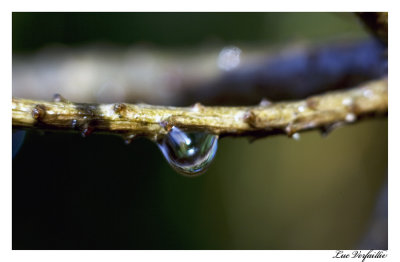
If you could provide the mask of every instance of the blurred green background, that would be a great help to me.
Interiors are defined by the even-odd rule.
[[[170,168],[154,144],[146,139],[135,140],[128,147],[119,137],[94,134],[86,139],[75,133],[28,132],[20,151],[13,160],[13,249],[354,249],[359,247],[371,229],[377,198],[387,182],[387,119],[379,118],[340,128],[324,138],[316,131],[301,134],[301,139],[296,141],[283,136],[275,136],[249,143],[246,138],[221,138],[214,163],[204,175],[194,178],[183,177]],[[92,43],[109,43],[123,48],[144,42],[160,47],[195,47],[211,41],[222,45],[246,43],[277,46],[296,41],[318,42],[340,37],[362,38],[368,35],[353,14],[331,13],[13,13],[13,54],[31,54],[52,44],[60,44],[75,47]],[[375,233],[384,238],[383,248],[387,243],[387,227]]]

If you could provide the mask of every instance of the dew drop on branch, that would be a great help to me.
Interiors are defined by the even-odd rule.
[[[295,132],[292,136],[293,139],[297,141],[300,140],[300,134],[296,132],[296,134]]]
[[[222,49],[219,54],[217,62],[219,68],[224,71],[230,71],[234,69],[239,66],[240,62],[241,49],[237,47],[233,46],[227,46]]]
[[[157,142],[159,148],[170,165],[178,172],[184,175],[193,176],[199,175],[205,172],[213,160],[217,150],[218,142],[218,136],[202,132],[186,132],[174,126],[163,138],[163,139]]]

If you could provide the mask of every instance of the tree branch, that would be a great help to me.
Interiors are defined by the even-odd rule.
[[[299,44],[281,49],[240,45],[241,51],[239,64],[226,72],[218,67],[218,57],[222,50],[215,47],[205,47],[192,50],[175,51],[171,50],[160,50],[136,46],[125,50],[100,47],[47,49],[33,55],[13,55],[13,96],[44,100],[49,99],[49,94],[60,93],[76,102],[97,103],[112,103],[122,101],[133,103],[141,102],[160,105],[186,106],[198,102],[208,105],[248,105],[255,104],[263,97],[276,101],[292,99],[303,99],[309,96],[335,89],[349,88],[364,82],[387,76],[387,64],[386,47],[374,39],[360,41],[344,39],[321,45],[313,45]]]
[[[181,89],[181,95],[188,101],[192,103],[198,101],[211,105],[221,104],[228,105],[235,105],[254,104],[262,97],[277,101],[292,99],[303,99],[309,96],[332,90],[350,88],[364,82],[383,77],[387,74],[387,48],[375,39],[371,39],[366,41],[329,44],[301,49],[294,52],[290,50],[283,50],[266,59],[233,70],[200,85],[196,88]]]
[[[387,44],[388,40],[388,12],[358,12],[360,13],[356,13],[360,18],[367,28],[379,39],[384,43]]]
[[[385,114],[388,108],[387,85],[387,79],[373,81],[352,89],[344,91],[327,93],[296,102],[284,102],[270,104],[266,101],[262,101],[259,106],[247,107],[207,107],[197,103],[191,107],[170,107],[154,106],[143,104],[94,104],[74,103],[67,101],[59,96],[56,97],[56,102],[50,102],[13,98],[12,103],[12,119],[13,127],[22,128],[34,128],[54,130],[78,130],[87,135],[94,131],[119,134],[129,137],[140,135],[156,139],[168,132],[173,125],[182,129],[204,131],[223,136],[251,136],[256,137],[279,133],[285,133],[290,136],[299,131],[325,127],[340,123],[351,123],[362,117],[378,114]]]

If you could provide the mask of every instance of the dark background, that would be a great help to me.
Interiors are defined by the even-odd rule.
[[[362,122],[336,130],[325,139],[316,131],[302,134],[300,142],[281,136],[258,140],[251,144],[244,138],[225,138],[221,140],[215,161],[204,175],[196,178],[183,177],[171,170],[154,143],[144,139],[139,139],[126,146],[120,137],[95,134],[84,139],[78,133],[27,132],[21,148],[12,161],[13,171],[12,189],[13,207],[12,241],[13,249],[354,249],[363,245],[367,248],[387,248],[387,207],[385,186],[387,179],[387,119],[381,118]],[[13,54],[33,54],[49,45],[58,44],[75,47],[93,43],[107,43],[122,48],[145,42],[158,47],[193,47],[210,42],[219,45],[250,43],[265,45],[278,45],[301,40],[320,41],[339,36],[366,37],[367,33],[351,14],[304,13],[55,13],[13,13]],[[380,191],[384,195],[378,213],[374,213]],[[371,242],[369,232],[376,227],[376,220],[380,225]]]

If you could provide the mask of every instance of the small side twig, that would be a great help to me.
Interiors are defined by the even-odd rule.
[[[260,105],[249,107],[207,107],[197,103],[191,107],[171,107],[155,106],[144,104],[93,104],[75,103],[60,99],[55,102],[38,101],[16,98],[12,99],[12,119],[13,127],[20,128],[34,128],[56,130],[78,130],[87,135],[94,131],[127,135],[142,135],[156,139],[160,136],[165,135],[173,125],[188,130],[203,131],[223,136],[263,136],[275,133],[285,133],[290,136],[299,131],[325,127],[337,123],[351,123],[364,116],[387,112],[388,105],[387,86],[387,78],[375,81],[369,82],[361,86],[345,91],[326,93],[303,100],[292,102],[268,103],[264,100]]]

